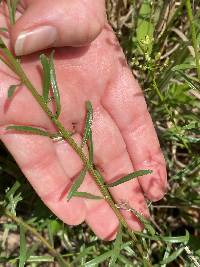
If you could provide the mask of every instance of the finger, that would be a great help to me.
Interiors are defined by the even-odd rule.
[[[50,139],[39,136],[35,136],[13,133],[1,135],[2,140],[14,157],[25,175],[42,200],[57,216],[67,224],[76,225],[81,223],[85,218],[85,204],[79,199],[75,198],[71,201],[67,202],[64,196],[69,189],[71,181],[66,175],[58,159],[53,145]]]
[[[94,112],[94,117],[92,129],[93,129],[94,155],[94,160],[95,164],[104,176],[106,182],[112,182],[119,178],[132,172],[133,172],[133,167],[127,151],[126,146],[120,133],[117,127],[111,118],[102,107],[97,107]],[[137,180],[133,180],[115,187],[113,187],[110,191],[115,200],[116,203],[122,202],[127,203],[133,208],[145,216],[149,215],[147,206],[142,192],[139,184]],[[101,220],[103,220],[102,215],[104,207],[101,206],[101,204],[93,202],[87,213],[86,217],[86,221],[93,227],[106,227],[106,223]],[[140,231],[143,227],[136,217],[132,213],[128,211],[122,211],[130,227],[135,230]],[[102,225],[96,225],[95,221],[92,215],[95,210],[95,215],[96,221],[101,221],[102,223]],[[117,228],[115,224],[115,230]]]
[[[154,172],[151,175],[145,176],[139,179],[141,185],[146,195],[150,200],[155,201],[159,200],[164,196],[167,186],[167,179],[165,161],[162,152],[161,152],[159,143],[151,118],[148,112],[144,97],[138,84],[134,79],[126,64],[119,64],[118,72],[113,82],[107,90],[102,101],[104,106],[115,121],[122,133],[135,169],[150,169]]]
[[[105,200],[91,200],[81,199],[85,202],[87,211],[86,212],[86,221],[96,235],[100,238],[106,240],[111,240],[115,238],[116,232],[118,225],[118,220],[110,207]],[[59,142],[55,143],[56,151],[61,164],[67,175],[67,176],[72,177],[75,179],[78,175],[83,167],[83,165],[79,157],[73,150],[66,142]],[[89,174],[86,174],[84,181],[78,191],[85,192],[100,196],[101,195],[98,188],[93,179]],[[73,136],[73,137],[78,144],[81,144],[81,135],[77,134]],[[87,154],[87,150],[83,151]],[[109,219],[109,225],[107,222]]]
[[[105,0],[100,0],[96,1],[90,0],[78,0],[70,1],[62,0],[58,1],[54,0],[23,0],[24,11],[22,15],[11,29],[11,41],[15,50],[16,55],[25,55],[51,47],[76,46],[80,46],[88,44],[100,33],[104,25],[105,19]]]

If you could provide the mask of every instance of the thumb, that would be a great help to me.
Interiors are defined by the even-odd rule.
[[[105,22],[105,1],[103,0],[48,0],[25,0],[23,1],[24,10],[21,17],[17,20],[16,24],[12,26],[11,33],[11,42],[14,48],[16,55],[25,55],[51,47],[76,46],[81,46],[86,45],[93,41],[101,31]]]

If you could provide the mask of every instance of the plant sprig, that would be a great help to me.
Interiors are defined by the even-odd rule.
[[[84,166],[94,179],[101,193],[119,220],[122,225],[126,228],[130,236],[133,240],[141,256],[143,255],[143,250],[141,246],[137,241],[137,239],[133,231],[129,226],[121,213],[115,205],[115,202],[108,189],[104,182],[103,183],[104,179],[100,172],[96,171],[88,158],[84,153],[81,147],[75,142],[73,138],[58,119],[61,110],[60,107],[60,98],[58,89],[56,79],[55,71],[53,61],[53,52],[51,55],[49,65],[50,63],[51,75],[51,83],[54,93],[56,104],[57,109],[55,114],[52,113],[44,99],[37,91],[31,82],[26,75],[21,66],[19,62],[14,57],[8,49],[0,37],[0,49],[3,55],[7,59],[4,60],[7,64],[18,76],[21,83],[25,85],[35,99],[43,110],[49,117],[58,130],[59,133],[65,141],[69,142],[68,143],[79,156],[82,161]]]

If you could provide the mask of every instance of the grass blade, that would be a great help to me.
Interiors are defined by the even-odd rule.
[[[109,263],[109,267],[114,267],[116,266],[116,262],[120,254],[121,247],[122,243],[122,227],[123,226],[119,225],[119,228],[116,239],[114,243],[114,246],[112,255]]]
[[[192,82],[190,78],[187,77],[187,75],[185,75],[182,71],[178,70],[175,71],[178,72],[188,85],[191,89],[199,91],[198,87]]]
[[[48,256],[44,255],[45,256],[30,256],[28,260],[27,261],[27,262],[32,263],[37,263],[41,264],[42,262],[53,263],[55,262],[55,260],[52,256]]]
[[[95,267],[100,265],[97,265],[103,262],[108,259],[108,258],[112,256],[112,251],[109,251],[91,260],[85,264],[85,267]]]
[[[50,74],[50,67],[48,58],[43,54],[40,56],[40,60],[43,68],[43,97],[45,102],[46,102],[47,104],[49,95],[51,83]]]
[[[24,267],[26,262],[26,255],[27,251],[26,250],[26,246],[25,231],[23,226],[21,224],[20,227],[20,248],[19,263],[19,267]]]
[[[114,187],[124,183],[131,180],[136,178],[142,176],[149,174],[153,173],[152,172],[151,170],[138,170],[140,171],[136,171],[127,175],[112,183],[108,184],[107,183],[107,187]]]
[[[15,125],[11,125],[7,127],[6,130],[13,130],[21,132],[29,133],[37,135],[46,136],[52,138],[54,138],[55,134],[52,134],[43,130],[29,126],[21,126]]]
[[[91,139],[91,129],[93,117],[93,109],[92,105],[90,101],[87,101],[86,104],[87,115],[86,116],[86,121],[85,125],[84,134],[81,146],[83,148],[90,136]]]
[[[103,197],[91,194],[92,193],[84,192],[75,192],[73,195],[73,196],[80,197],[88,199],[97,200],[103,199]]]
[[[73,184],[69,193],[68,194],[67,199],[68,201],[73,197],[76,192],[77,194],[77,191],[81,185],[85,177],[87,170],[86,166],[80,173],[78,177],[75,180]]]
[[[53,56],[54,58],[54,51],[53,51],[50,56],[49,64],[50,66],[50,76],[51,86],[53,91],[53,95],[55,100],[56,108],[56,117],[58,118],[61,112],[60,96],[58,87],[56,79],[56,75],[55,70]]]
[[[167,257],[163,260],[159,263],[161,264],[167,264],[173,261],[179,257],[184,250],[184,247],[182,247],[172,253],[169,257]]]
[[[171,244],[167,244],[165,252],[163,257],[163,261],[169,257],[172,247]],[[161,267],[166,267],[166,264],[162,264]]]
[[[184,236],[172,237],[174,236],[161,236],[163,235],[157,236],[158,235],[150,236],[150,235],[139,232],[136,232],[135,230],[135,234],[144,238],[146,238],[150,240],[157,241],[162,241],[168,243],[184,243],[186,244],[189,240],[189,233],[190,232],[186,231],[186,235]]]

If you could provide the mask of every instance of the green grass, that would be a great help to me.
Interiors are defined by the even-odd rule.
[[[200,43],[200,5],[195,0],[192,8],[193,16],[186,8],[187,1],[149,1],[145,0],[135,1],[110,1],[108,3],[108,15],[121,43],[130,65],[144,90],[146,98],[160,141],[168,165],[169,183],[169,191],[163,200],[157,203],[149,203],[150,210],[152,215],[151,225],[144,221],[146,227],[139,241],[145,250],[144,256],[142,260],[134,249],[128,235],[123,232],[118,234],[116,244],[100,241],[86,225],[75,227],[66,226],[55,217],[43,204],[34,192],[10,155],[1,143],[0,147],[0,207],[5,207],[0,209],[0,266],[24,266],[26,261],[27,266],[55,266],[54,262],[67,266],[108,266],[110,261],[110,266],[148,266],[149,260],[154,267],[177,266],[194,267],[196,257],[200,262],[200,103],[200,82],[198,76],[197,54]],[[15,245],[11,244],[13,237],[18,241]]]

